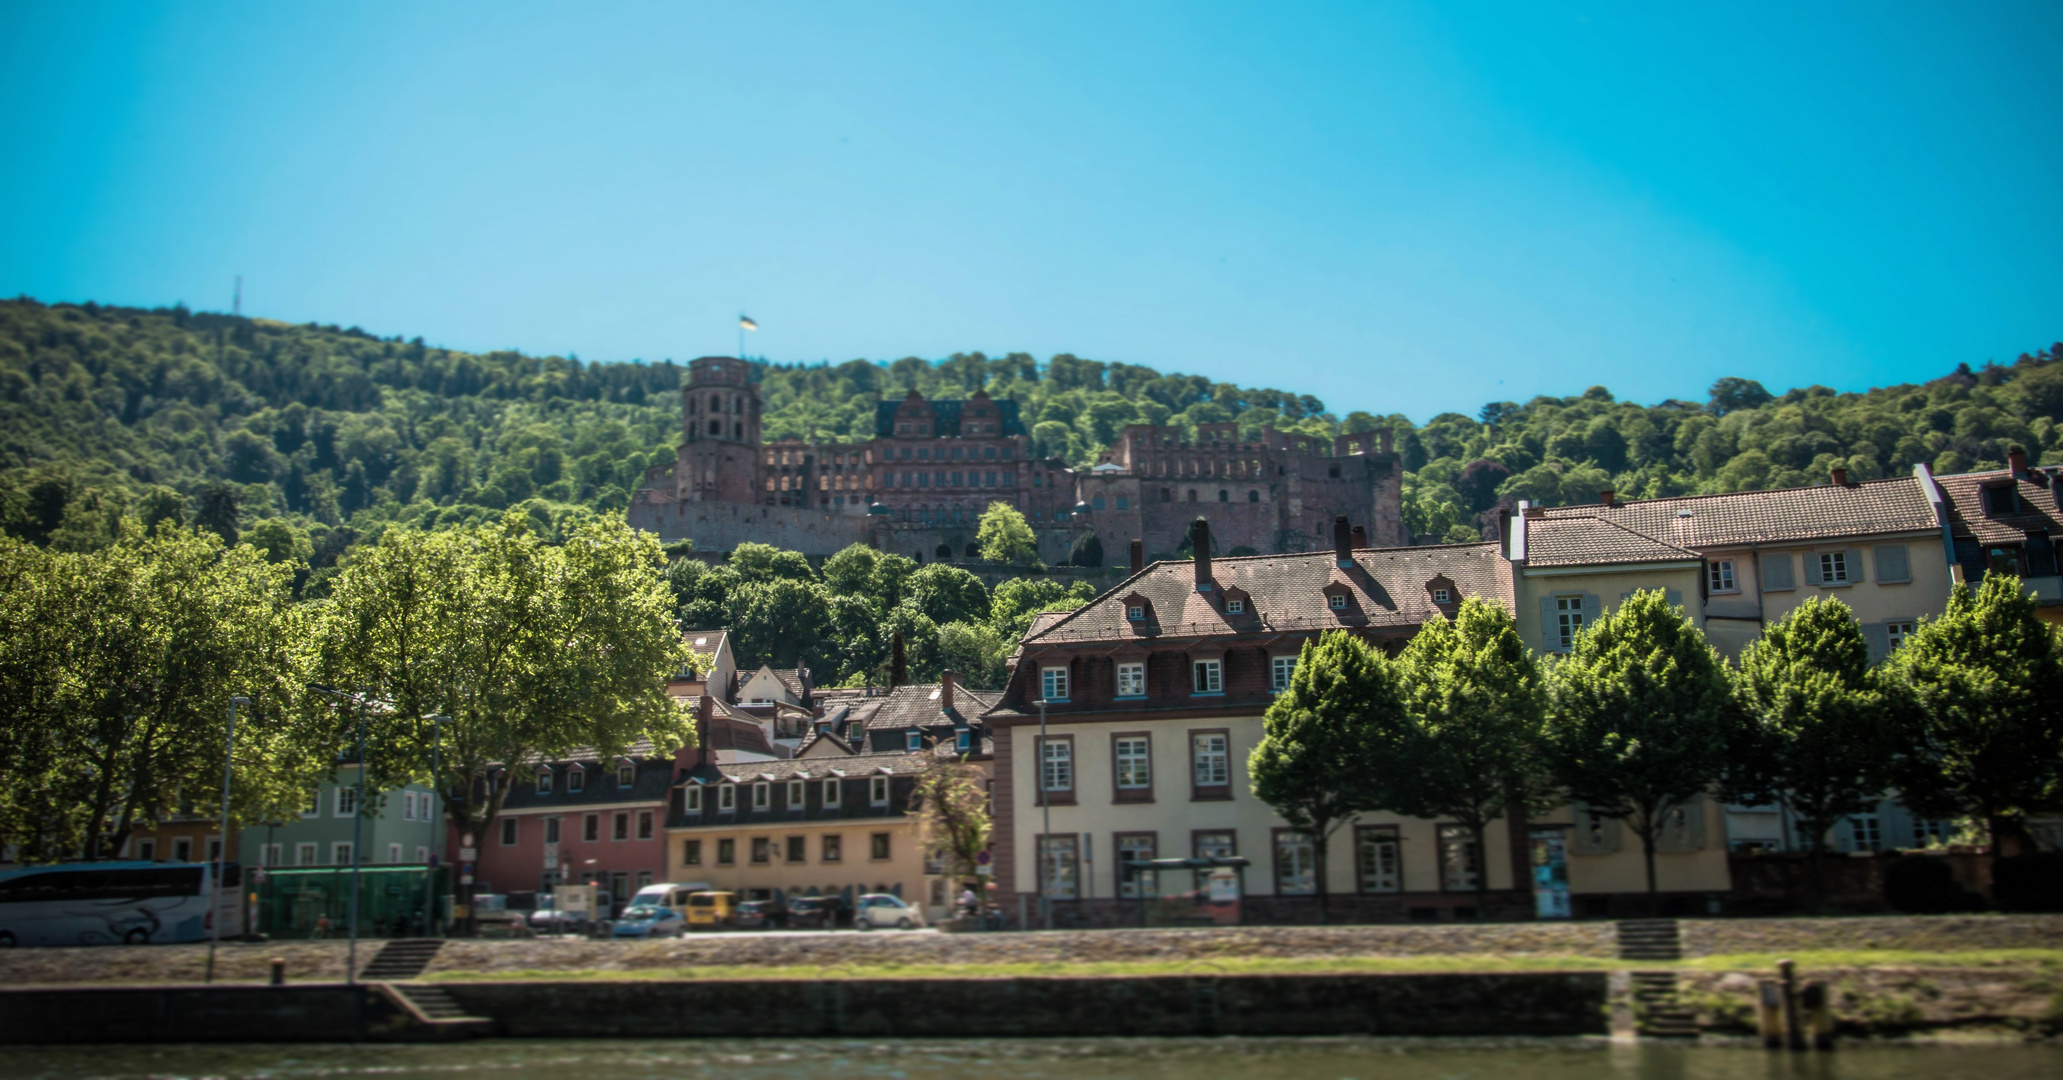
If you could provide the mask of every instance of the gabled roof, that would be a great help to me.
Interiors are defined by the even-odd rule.
[[[712,663],[726,645],[728,630],[684,630],[682,636],[683,644],[698,658]],[[705,673],[708,669],[706,665],[701,668]]]
[[[1000,696],[997,692],[974,691],[962,686],[955,686],[955,705],[950,714],[941,710],[941,684],[913,684],[895,688],[882,701],[881,705],[865,722],[866,731],[903,731],[911,728],[943,725],[964,726],[991,708]]]
[[[1216,601],[1219,593],[1197,593],[1191,561],[1160,561],[1112,588],[1086,606],[1047,622],[1036,619],[1024,639],[1024,647],[1092,641],[1138,641],[1272,631],[1308,631],[1344,626],[1409,629],[1439,614],[1423,585],[1436,574],[1445,574],[1463,595],[1481,597],[1512,608],[1510,576],[1495,543],[1356,550],[1351,569],[1338,568],[1332,551],[1212,559],[1214,583],[1239,588],[1250,596],[1249,613],[1227,617]],[[1127,620],[1124,599],[1136,592],[1152,601],[1155,616],[1144,627]],[[1345,587],[1351,608],[1342,612],[1329,607],[1325,588],[1336,581]]]
[[[2063,540],[2063,506],[2059,506],[2059,497],[2063,497],[2063,472],[2035,469],[2015,481],[2008,469],[1952,475],[1936,477],[1948,505],[1951,525],[1957,537],[1973,539],[1985,544],[2023,543],[2029,531],[2045,530]],[[1993,516],[1987,513],[1983,500],[1983,488],[2002,487],[2010,483],[2017,489],[2021,513]]]
[[[1696,553],[1658,540],[1601,517],[1584,515],[1528,519],[1526,544],[1527,566],[1532,567],[1550,567],[1665,562],[1700,559]]]
[[[1552,508],[1545,511],[1545,521],[1589,517],[1618,524],[1640,538],[1690,551],[1758,543],[1798,542],[1934,530],[1940,526],[1921,482],[1913,476],[1859,483],[1731,493]],[[1533,531],[1529,529],[1528,563],[1534,562],[1530,548]]]

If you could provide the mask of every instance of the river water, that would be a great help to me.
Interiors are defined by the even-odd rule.
[[[1219,1080],[1589,1080],[1885,1080],[1908,1077],[1984,1080],[2052,1080],[2063,1075],[2063,1047],[1984,1043],[1940,1046],[1857,1046],[1826,1054],[1791,1055],[1748,1047],[1613,1045],[1591,1040],[1428,1040],[1345,1038],[1337,1039],[1221,1039],[947,1040],[495,1041],[444,1045],[119,1046],[8,1049],[0,1054],[0,1078],[33,1080],[565,1080],[572,1076],[616,1080],[783,1080],[834,1076],[843,1080],[992,1080]]]

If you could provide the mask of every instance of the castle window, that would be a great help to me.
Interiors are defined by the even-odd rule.
[[[715,420],[709,421],[709,435],[721,435],[721,421]]]
[[[918,448],[916,454],[917,458],[923,460],[927,460],[931,457],[931,452],[929,448]]]
[[[1220,489],[1218,493],[1220,503],[1229,502],[1229,492],[1224,489]]]
[[[984,449],[983,455],[984,459],[992,460],[996,458],[996,448],[992,446]]]
[[[1187,494],[1187,501],[1192,503],[1198,501],[1198,493],[1196,489],[1188,489]]]
[[[1119,511],[1128,509],[1129,500],[1127,495],[1118,495],[1116,498],[1116,507]]]
[[[1105,510],[1105,498],[1101,495],[1097,495],[1093,497],[1092,509],[1098,511]]]
[[[963,456],[963,448],[957,446],[952,449],[951,456],[954,459],[961,459]]]
[[[1172,501],[1171,489],[1160,489],[1160,501],[1163,503],[1168,503]]]
[[[1248,501],[1251,503],[1258,503],[1260,499],[1258,490],[1250,490],[1248,494]]]

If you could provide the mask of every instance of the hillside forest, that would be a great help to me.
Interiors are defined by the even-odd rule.
[[[490,521],[517,509],[550,537],[584,514],[620,514],[648,466],[675,458],[683,366],[672,361],[600,362],[506,351],[469,353],[361,330],[187,310],[0,301],[0,530],[42,546],[86,551],[113,541],[123,517],[194,524],[298,565],[297,589],[320,596],[344,553],[398,523],[431,529]],[[1939,473],[1997,467],[2013,443],[2042,463],[2063,463],[2063,343],[2000,364],[1949,364],[1935,380],[1848,393],[1815,386],[1774,393],[1750,379],[1722,378],[1699,400],[1622,402],[1601,385],[1572,396],[1485,403],[1474,417],[1444,412],[1420,425],[1401,415],[1335,410],[1317,397],[1057,354],[1042,363],[1025,354],[763,366],[766,438],[869,439],[875,403],[909,391],[952,398],[979,390],[1018,401],[1039,453],[1086,466],[1129,424],[1237,421],[1245,438],[1268,426],[1326,436],[1390,426],[1406,467],[1406,523],[1421,542],[1475,539],[1490,508],[1522,498],[1551,505],[1591,502],[1607,487],[1626,499],[1819,483],[1836,464],[1862,479],[1898,474],[1923,461]]]

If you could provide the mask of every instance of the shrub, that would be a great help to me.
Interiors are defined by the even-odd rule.
[[[1993,869],[1993,894],[1996,905],[2002,911],[2028,913],[2063,913],[2063,854],[2041,852],[1997,859]]]
[[[1986,906],[1982,897],[1965,889],[1955,881],[1952,869],[1944,859],[1927,856],[1905,856],[1889,862],[1884,871],[1883,899],[1895,910],[1907,914],[1937,914],[1983,910]]]

